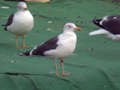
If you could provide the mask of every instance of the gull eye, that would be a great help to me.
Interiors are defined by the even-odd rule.
[[[68,28],[72,28],[72,26],[70,25],[68,25]]]

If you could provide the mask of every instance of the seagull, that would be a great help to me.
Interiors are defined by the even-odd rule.
[[[34,19],[32,15],[29,10],[28,11],[27,4],[24,2],[19,2],[17,8],[18,6],[18,8],[17,12],[10,15],[6,24],[4,25],[3,25],[5,30],[12,33],[16,35],[16,48],[20,47],[18,45],[18,37],[21,36],[22,38],[22,48],[28,48],[25,44],[24,39],[24,35],[31,31],[34,25]]]
[[[64,63],[64,58],[70,55],[72,55],[72,54],[74,51],[76,47],[77,37],[74,31],[76,30],[80,31],[80,28],[78,27],[73,23],[66,23],[64,26],[63,31],[64,32],[50,39],[41,45],[37,46],[34,47],[31,51],[27,51],[20,54],[20,56],[43,56],[54,59],[55,61],[56,76],[60,76],[59,75],[57,71],[57,67],[56,60],[60,60],[60,62],[62,69],[62,74],[60,75],[64,76],[68,76],[70,74],[65,74],[64,72],[63,61]]]
[[[94,19],[93,22],[95,24],[99,27],[101,28],[101,29],[94,31],[90,32],[89,34],[90,36],[95,35],[104,35],[113,40],[120,40],[120,16],[106,16],[101,19]]]

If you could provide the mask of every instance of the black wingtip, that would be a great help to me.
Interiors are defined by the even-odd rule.
[[[2,24],[1,26],[3,26],[5,31],[7,31],[7,29],[6,25]]]
[[[25,51],[27,52],[20,53],[19,56],[30,56],[30,51]]]
[[[100,23],[101,19],[93,19],[92,23],[93,21],[93,23],[98,25]]]
[[[93,21],[92,22],[96,25],[104,29],[105,29],[104,25],[101,24],[104,22],[100,23],[102,20],[103,19],[93,19]]]
[[[93,21],[92,22],[96,25],[102,28],[104,27],[100,24],[100,23],[102,19],[93,19]]]
[[[3,23],[1,26],[5,27],[5,25]]]

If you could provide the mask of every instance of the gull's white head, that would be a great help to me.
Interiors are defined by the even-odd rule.
[[[27,5],[25,2],[19,2],[18,5],[18,10],[24,11],[28,10]]]
[[[78,27],[73,23],[66,23],[64,26],[64,31],[72,31],[76,30],[80,31],[80,28]]]

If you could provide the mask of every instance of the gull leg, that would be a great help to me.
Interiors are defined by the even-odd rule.
[[[65,74],[64,71],[64,64],[63,66],[64,60],[62,58],[60,61],[62,68],[62,76],[70,76],[72,74]]]
[[[18,45],[18,36],[16,34],[16,48],[20,47]]]
[[[57,62],[56,64],[57,61],[55,59],[55,65],[56,73],[56,77],[60,76],[59,75],[57,71]]]
[[[24,38],[24,34],[22,37],[22,48],[32,48],[27,46],[25,44]]]

